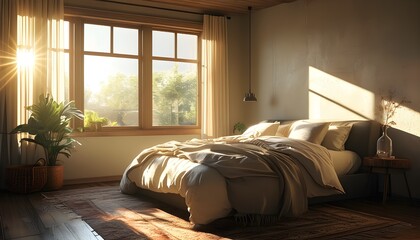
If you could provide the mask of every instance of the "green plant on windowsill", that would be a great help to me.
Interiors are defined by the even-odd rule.
[[[90,110],[86,110],[85,112],[84,119],[84,129],[89,131],[100,131],[102,128],[102,126],[107,125],[110,121],[105,117],[100,117],[98,113],[94,111]]]
[[[246,129],[245,123],[244,125],[242,122],[239,122],[235,123],[235,124],[233,128],[233,133],[236,134],[242,134]]]

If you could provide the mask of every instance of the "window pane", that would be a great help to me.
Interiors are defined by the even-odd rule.
[[[138,59],[133,59],[95,56],[85,55],[84,64],[85,73],[84,74],[84,96],[85,112],[93,111],[100,117],[106,117],[109,121],[107,126],[138,126]]]
[[[105,52],[109,53],[110,51],[110,36],[111,30],[110,26],[97,25],[91,24],[84,24],[84,50],[86,51],[101,52]]]
[[[177,57],[179,58],[195,60],[197,59],[197,35],[185,34],[177,34]]]
[[[64,21],[64,47],[65,49],[69,49],[69,42],[70,38],[69,33],[69,23],[68,21]]]
[[[158,57],[169,57],[174,58],[175,56],[175,34],[171,32],[155,31],[153,31],[152,36],[153,41],[152,42],[153,49],[152,52],[153,56]]]
[[[138,55],[138,30],[136,29],[122,28],[118,27],[114,27],[114,33],[113,31],[114,37],[114,50],[113,48],[114,53],[124,54],[137,55]]]
[[[192,125],[197,125],[197,64],[193,63],[187,63],[153,60],[153,126],[169,126]]]
[[[69,100],[70,98],[69,94],[70,92],[70,62],[69,53],[64,53],[65,64],[64,75],[65,81],[64,83],[65,89],[64,91],[65,95],[64,99]]]

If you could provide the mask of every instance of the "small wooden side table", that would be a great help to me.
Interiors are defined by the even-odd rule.
[[[411,193],[406,175],[406,171],[410,168],[411,164],[410,160],[406,159],[398,158],[390,158],[368,157],[363,158],[363,165],[370,168],[370,173],[380,173],[384,174],[384,182],[383,197],[382,201],[384,205],[387,199],[388,193],[389,188],[390,190],[391,184],[390,185],[391,177],[392,172],[402,172],[404,176],[405,182],[409,196],[410,200],[412,200]]]

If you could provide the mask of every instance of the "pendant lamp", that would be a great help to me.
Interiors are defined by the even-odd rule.
[[[247,93],[245,93],[245,95],[243,99],[243,101],[248,102],[256,102],[257,100],[257,99],[255,95],[251,90],[251,52],[251,15],[252,7],[250,6],[248,7],[249,13],[249,70],[249,88]]]

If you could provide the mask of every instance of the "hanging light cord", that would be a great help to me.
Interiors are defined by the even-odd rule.
[[[248,45],[249,49],[249,93],[251,93],[251,58],[252,60],[251,55],[252,57],[251,50],[251,15],[252,7],[250,6],[248,6],[249,14],[249,47]]]
[[[249,76],[249,88],[247,93],[246,93],[244,98],[243,101],[248,102],[256,102],[257,100],[254,93],[253,94],[251,88],[252,74],[251,67],[252,55],[251,50],[251,38],[252,40],[251,33],[251,26],[252,22],[251,19],[252,11],[252,7],[250,6],[248,7],[249,13],[249,44],[248,48],[249,52],[249,70],[248,68]]]

